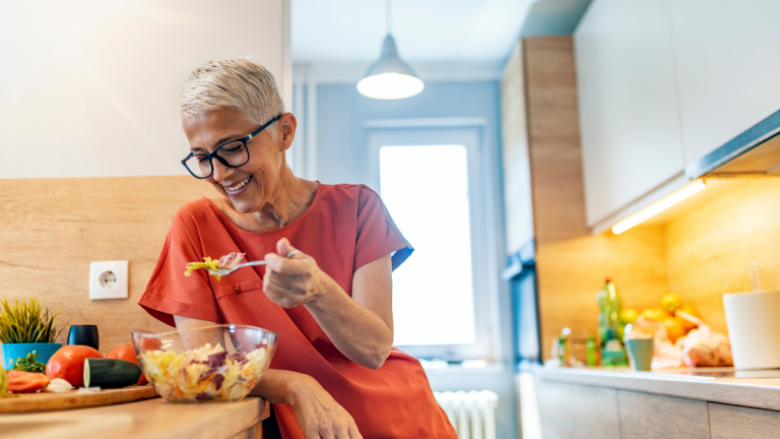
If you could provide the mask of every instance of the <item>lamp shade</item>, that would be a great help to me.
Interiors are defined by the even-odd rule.
[[[389,100],[407,98],[418,94],[424,89],[424,82],[417,77],[409,66],[399,58],[393,37],[388,34],[384,41],[382,54],[379,60],[370,67],[368,71],[358,83],[357,88],[360,93],[371,98]]]

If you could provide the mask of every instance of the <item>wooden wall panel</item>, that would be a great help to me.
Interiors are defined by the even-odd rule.
[[[100,350],[105,354],[113,347],[130,341],[130,330],[138,327],[158,332],[169,328],[151,317],[137,305],[158,257],[173,215],[181,205],[205,195],[218,195],[209,184],[190,177],[99,178],[0,180],[0,296],[11,298],[24,298],[35,295],[62,309],[60,322],[70,324],[98,324],[100,334]],[[129,260],[129,299],[89,301],[88,286],[90,261]],[[67,325],[62,338],[67,337]]]
[[[671,218],[666,227],[667,264],[669,288],[697,307],[705,321],[718,331],[727,332],[722,299],[724,293],[749,291],[751,287],[749,273],[750,262],[755,261],[760,265],[763,289],[780,289],[780,179],[773,178],[742,180],[716,180],[708,182],[712,186],[701,193],[704,197],[706,191],[717,190],[719,195]]]
[[[542,338],[543,358],[549,358],[550,348],[555,337],[559,336],[562,327],[569,327],[577,337],[586,333],[597,335],[598,317],[597,293],[603,286],[605,278],[609,277],[614,280],[623,299],[623,306],[640,310],[657,306],[662,296],[667,292],[666,263],[664,247],[664,231],[662,227],[639,227],[616,236],[608,233],[563,241],[539,246],[537,256],[538,283]]]

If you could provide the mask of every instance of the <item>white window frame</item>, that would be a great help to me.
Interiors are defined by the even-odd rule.
[[[488,194],[492,187],[485,179],[485,164],[483,159],[484,123],[465,124],[461,121],[445,121],[437,120],[432,125],[415,121],[370,121],[365,124],[367,140],[367,179],[369,186],[381,194],[379,152],[382,146],[464,145],[467,150],[471,244],[472,252],[472,278],[474,297],[475,331],[475,343],[464,344],[397,346],[417,358],[440,358],[455,361],[474,359],[499,360],[501,356],[498,338],[498,286],[493,274],[499,272],[495,258],[488,257],[491,251],[490,241],[497,239],[488,233],[490,217],[487,213],[490,206]]]

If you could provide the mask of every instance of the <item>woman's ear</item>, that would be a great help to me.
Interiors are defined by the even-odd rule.
[[[295,134],[297,126],[297,120],[292,113],[284,113],[278,121],[279,125],[280,145],[281,151],[285,151],[291,147]]]

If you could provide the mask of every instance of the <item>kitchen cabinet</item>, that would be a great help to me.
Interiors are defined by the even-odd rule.
[[[671,17],[679,96],[680,117],[682,122],[682,135],[686,164],[699,159],[776,111],[780,108],[780,30],[776,23],[776,17],[780,16],[780,3],[776,0],[735,1],[731,0],[674,0],[671,5]]]
[[[658,438],[757,439],[780,438],[780,384],[773,380],[758,378],[721,378],[714,380],[687,379],[663,374],[637,373],[625,368],[606,369],[600,368],[561,368],[539,367],[533,370],[539,412],[544,438],[594,438],[649,439]]]
[[[572,388],[573,384],[541,380],[536,380],[536,392],[538,396],[538,402],[541,428],[544,439],[573,439],[572,412],[572,402],[571,398]]]
[[[646,439],[682,437],[689,439],[710,439],[710,430],[707,405],[705,401],[639,392],[623,390],[619,390],[620,420],[620,437],[627,439],[639,438]]]
[[[618,439],[620,435],[618,407],[618,391],[615,389],[575,384],[571,384],[571,404],[573,408],[572,421],[574,429],[572,437],[576,439],[588,439],[592,438],[607,439]]]
[[[590,6],[574,35],[587,223],[592,227],[681,173],[684,167],[683,151],[672,44],[672,26],[670,14],[670,0],[596,0]]]
[[[714,403],[708,403],[711,428],[711,439],[775,439],[780,438],[780,413],[774,411]]]
[[[533,239],[534,235],[530,160],[526,124],[525,99],[522,55],[522,45],[518,42],[513,48],[501,82],[501,118],[503,158],[504,198],[507,254],[512,255]]]
[[[542,380],[536,380],[536,392],[538,396],[539,412],[542,431],[544,439],[587,439],[591,438],[610,439],[619,439],[618,395],[616,389]]]

